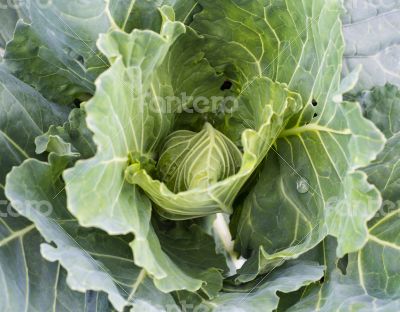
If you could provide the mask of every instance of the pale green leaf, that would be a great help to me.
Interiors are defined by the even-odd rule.
[[[152,100],[161,86],[153,84],[153,72],[163,59],[171,42],[165,40],[159,35],[153,32],[136,30],[129,35],[119,32],[113,32],[103,37],[100,44],[103,50],[112,60],[112,67],[99,77],[96,95],[86,105],[88,127],[94,134],[94,140],[97,146],[97,153],[94,158],[78,162],[75,167],[65,172],[66,187],[68,195],[68,207],[78,218],[83,225],[100,227],[113,234],[120,234],[127,233],[138,227],[148,227],[145,222],[141,226],[137,219],[139,215],[150,217],[150,202],[137,191],[135,187],[126,183],[124,177],[124,171],[129,164],[129,159],[134,153],[151,158],[161,140],[166,136],[170,126],[170,116],[161,114],[161,106],[156,111],[146,104],[145,91],[150,91]],[[87,178],[94,181],[95,187],[86,183]],[[124,45],[131,45],[132,49],[126,50]],[[142,46],[147,46],[147,50],[141,50]],[[108,191],[99,191],[103,189]]]
[[[5,71],[0,68],[0,148],[1,152],[0,163],[0,276],[0,290],[2,295],[0,302],[0,310],[8,312],[21,311],[68,311],[72,309],[76,311],[109,311],[107,299],[104,295],[91,292],[85,294],[75,292],[69,289],[66,283],[65,272],[58,263],[51,263],[42,258],[40,251],[40,246],[44,241],[33,225],[16,213],[9,202],[5,199],[4,192],[5,176],[12,167],[18,165],[25,159],[35,155],[35,147],[34,140],[35,136],[43,134],[51,124],[61,124],[67,117],[68,109],[60,107],[45,100],[40,94]],[[28,205],[41,204],[37,202],[28,202]]]
[[[171,291],[179,289],[187,289],[194,291],[200,289],[208,277],[190,276],[171,260],[163,250],[150,223],[151,215],[151,202],[137,187],[127,183],[124,177],[124,172],[130,162],[144,158],[150,160],[171,127],[171,114],[163,114],[162,108],[157,101],[157,96],[167,95],[171,88],[157,75],[157,71],[174,40],[185,30],[182,24],[169,21],[165,15],[161,35],[148,31],[134,30],[131,34],[115,31],[101,37],[99,45],[104,53],[109,59],[112,65],[98,80],[96,94],[86,105],[88,128],[94,132],[94,140],[97,146],[97,153],[93,158],[78,162],[75,167],[64,173],[68,198],[68,208],[77,218],[82,225],[99,227],[111,234],[120,234],[135,233],[135,240],[131,243],[137,265],[145,268],[154,279],[157,286],[164,291]],[[220,273],[214,272],[212,278],[221,278]],[[150,98],[146,97],[146,91],[150,91]],[[95,184],[87,184],[89,179]]]
[[[252,122],[242,134],[242,145],[244,150],[242,158],[242,163],[237,173],[210,185],[175,193],[160,181],[152,178],[146,170],[133,170],[129,168],[126,173],[128,180],[139,185],[160,208],[159,213],[169,218],[176,219],[184,219],[208,215],[218,212],[232,213],[232,204],[238,192],[266,155],[282,129],[284,128],[287,120],[297,112],[301,106],[301,101],[298,95],[287,90],[285,86],[274,82],[266,78],[260,78],[245,90],[238,100],[238,105],[253,106],[254,113],[248,123]]]
[[[89,290],[101,291],[107,294],[110,301],[118,311],[123,311],[124,307],[130,305],[142,307],[145,303],[154,309],[158,308],[161,312],[175,305],[172,297],[157,290],[145,271],[135,266],[128,237],[113,237],[99,230],[81,228],[76,220],[70,215],[65,206],[66,198],[62,181],[50,165],[30,158],[19,167],[12,170],[7,179],[6,194],[17,211],[31,220],[48,243],[41,246],[41,251],[44,257],[50,261],[58,261],[67,271],[67,283],[74,290],[82,292]],[[31,206],[32,201],[44,204],[42,205]]]
[[[58,126],[52,125],[46,133],[35,138],[36,148],[36,153],[39,154],[46,152],[50,153],[49,156],[49,163],[56,167],[58,167],[61,172],[68,167],[73,165],[75,161],[81,158],[85,159],[91,157],[95,154],[96,148],[92,139],[92,134],[86,125],[86,114],[83,108],[76,108],[71,111],[68,121],[62,126]]]
[[[398,259],[400,255],[400,242],[398,233],[400,228],[400,195],[400,169],[398,156],[400,152],[400,133],[396,133],[386,144],[385,148],[374,162],[364,170],[368,175],[368,180],[376,186],[382,194],[384,202],[381,208],[369,223],[367,242],[361,250],[348,255],[348,264],[345,268],[345,275],[336,268],[336,257],[328,256],[329,265],[325,284],[321,287],[312,287],[290,311],[308,311],[316,309],[320,311],[348,311],[352,310],[363,311],[397,311],[400,307],[400,280],[399,276],[400,268]],[[332,246],[325,246],[324,254],[328,254]],[[377,110],[381,109],[379,101],[375,103]],[[389,122],[383,130],[390,130]]]
[[[343,30],[346,41],[346,49],[344,57],[344,62],[343,73],[345,74],[351,71],[357,66],[362,65],[362,71],[356,91],[369,89],[375,86],[382,86],[388,82],[398,85],[400,85],[400,65],[398,61],[398,56],[400,52],[400,3],[396,0],[375,1],[363,0],[356,1],[344,1],[346,9],[346,13],[343,17]]]
[[[166,140],[157,164],[162,179],[171,190],[178,192],[196,188],[206,188],[212,184],[234,175],[241,165],[242,156],[238,148],[226,137],[220,132],[207,123],[202,131],[198,133],[194,133],[189,131],[182,131],[173,132]]]
[[[306,106],[301,113],[291,120],[265,161],[264,170],[260,175],[258,184],[236,210],[237,225],[232,226],[238,249],[244,255],[251,258],[241,271],[245,280],[250,279],[261,270],[268,270],[290,257],[297,257],[305,251],[312,248],[329,233],[339,238],[338,255],[359,249],[366,242],[367,230],[366,223],[380,207],[380,198],[378,192],[366,182],[366,177],[354,170],[369,164],[381,150],[385,141],[382,135],[373,124],[362,117],[360,107],[355,103],[337,103],[338,91],[348,87],[348,81],[340,85],[341,62],[344,44],[340,29],[341,25],[340,18],[341,6],[339,1],[315,1],[302,4],[304,10],[311,13],[310,26],[298,8],[286,3],[279,6],[282,16],[274,16],[266,20],[272,25],[281,26],[289,32],[298,33],[293,38],[293,49],[278,55],[276,62],[267,67],[271,75],[275,75],[279,81],[287,81],[291,90],[299,92]],[[237,9],[237,14],[256,30],[257,16]],[[355,202],[364,208],[356,213],[350,213]],[[285,40],[286,32],[276,31],[277,37],[282,36],[281,42]],[[364,202],[374,202],[374,205],[363,206]],[[227,15],[220,10],[212,14]],[[295,62],[296,66],[289,66],[289,60]],[[348,236],[354,236],[354,240],[349,241]],[[266,52],[261,61],[265,63]],[[250,30],[243,27],[243,33]],[[253,40],[261,40],[254,35]],[[258,16],[261,23],[263,17]]]

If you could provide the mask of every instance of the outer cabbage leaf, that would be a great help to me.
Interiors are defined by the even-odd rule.
[[[286,264],[282,267],[271,273],[260,277],[251,282],[237,286],[231,283],[229,280],[225,283],[223,291],[213,300],[207,301],[194,294],[181,292],[176,295],[176,299],[183,310],[194,306],[194,310],[205,311],[234,311],[241,312],[276,311],[279,300],[278,294],[289,293],[302,287],[319,280],[324,275],[324,267],[314,262],[308,261],[297,261]]]
[[[314,263],[304,262],[295,262],[286,265],[266,276],[262,276],[250,283],[245,284],[238,287],[232,287],[226,286],[223,292],[215,299],[211,301],[202,303],[212,311],[219,312],[225,311],[246,312],[251,312],[266,311],[270,312],[275,311],[278,305],[279,299],[277,292],[286,293],[294,291],[302,287],[319,280],[323,275],[324,267]]]
[[[135,239],[131,244],[134,254],[135,263],[146,270],[154,279],[156,286],[165,292],[181,289],[194,291],[207,286],[206,280],[223,279],[219,270],[212,270],[211,274],[199,276],[194,266],[192,274],[188,274],[164,252],[156,235],[150,223],[151,217],[151,202],[138,188],[125,181],[124,172],[130,161],[144,158],[150,161],[158,146],[170,129],[172,115],[163,113],[162,108],[157,101],[157,96],[167,96],[171,89],[169,81],[163,79],[163,72],[157,70],[175,39],[184,32],[184,26],[180,23],[169,21],[167,14],[174,16],[169,8],[163,8],[164,22],[161,35],[151,31],[134,30],[131,34],[115,31],[101,37],[99,45],[113,65],[98,80],[96,94],[86,105],[88,128],[94,132],[94,141],[97,146],[97,153],[93,158],[77,162],[75,167],[64,172],[68,197],[68,208],[77,218],[82,225],[99,227],[111,234],[121,234],[134,233]],[[149,99],[144,93],[150,92]]]
[[[62,123],[67,117],[68,110],[47,101],[37,92],[0,68],[0,148],[2,152],[0,160],[0,201],[0,270],[1,274],[0,285],[2,296],[0,303],[0,311],[18,311],[29,310],[52,311],[67,311],[71,309],[79,311],[109,311],[107,298],[99,293],[89,292],[84,294],[71,291],[66,284],[65,272],[58,263],[51,263],[43,259],[40,253],[40,245],[43,241],[35,226],[16,213],[6,199],[3,193],[6,175],[12,167],[18,165],[25,159],[35,155],[34,137],[41,134],[52,124]],[[40,206],[40,202],[33,202],[31,198],[28,204]]]
[[[362,105],[365,117],[374,122],[377,126],[385,135],[388,138],[400,131],[400,120],[398,117],[400,114],[400,91],[398,87],[387,83],[384,87],[375,87],[369,91],[363,92],[358,99]]]
[[[8,312],[29,310],[48,311],[88,311],[110,311],[106,295],[89,291],[85,294],[73,291],[69,287],[66,282],[66,273],[61,267],[59,263],[51,263],[41,257],[40,246],[44,241],[33,225],[27,222],[15,212],[7,217],[0,218],[0,266],[2,273],[0,288],[2,292],[2,299],[0,302],[1,311]]]
[[[382,123],[382,116],[376,112],[386,111],[395,107],[396,97],[391,95],[386,101],[380,97],[372,97],[368,103],[368,112],[375,112],[371,114],[366,113],[389,137],[384,149],[373,163],[364,170],[368,176],[368,181],[376,185],[383,197],[383,203],[380,209],[369,223],[367,242],[361,250],[348,255],[348,263],[344,275],[336,266],[336,255],[323,256],[328,262],[328,270],[324,285],[320,287],[312,287],[306,291],[300,302],[292,307],[291,311],[309,311],[317,308],[321,311],[347,311],[351,310],[364,311],[394,311],[400,309],[400,281],[399,274],[400,268],[398,260],[400,249],[399,232],[400,224],[399,220],[400,206],[400,168],[398,156],[400,152],[400,132],[392,134],[393,127],[391,122]],[[378,88],[371,91],[377,95],[384,93],[385,89]],[[386,91],[392,95],[398,89],[388,86]],[[326,245],[324,254],[328,255],[333,246]]]
[[[133,0],[111,0],[109,6],[112,15],[118,27],[128,33],[135,29],[150,29],[159,32],[162,24],[162,18],[159,13],[158,9],[164,5],[171,6],[176,13],[176,20],[188,25],[192,20],[194,14],[200,10],[200,7],[197,0],[165,0],[147,1],[141,0],[137,1]]]
[[[94,92],[94,81],[98,74],[108,67],[107,59],[97,50],[96,43],[99,34],[107,32],[112,25],[108,11],[107,4],[104,0],[86,1],[68,1],[57,0],[44,3],[37,1],[27,1],[21,8],[31,19],[31,25],[19,22],[13,39],[7,46],[4,58],[6,65],[18,78],[31,85],[48,99],[61,103],[70,103],[76,99],[84,99]]]
[[[36,148],[36,153],[39,154],[46,152],[50,153],[48,157],[50,164],[62,171],[67,167],[71,166],[80,158],[86,159],[93,156],[96,152],[96,148],[92,138],[92,134],[86,124],[86,113],[84,108],[76,108],[71,111],[68,121],[61,126],[52,125],[46,133],[35,138]]]
[[[314,246],[329,233],[339,239],[338,256],[360,249],[367,240],[367,221],[372,218],[379,208],[381,201],[379,192],[369,184],[364,174],[353,169],[368,164],[381,149],[384,139],[371,122],[362,117],[360,109],[356,103],[333,104],[332,108],[337,109],[336,115],[328,114],[330,123],[326,124],[323,120],[297,128],[286,130],[282,133],[282,138],[277,143],[277,148],[267,159],[258,182],[240,207],[240,215],[237,227],[236,238],[237,247],[245,256],[253,250],[252,259],[242,270],[256,272],[261,269],[268,269],[287,257],[296,257]],[[347,240],[350,234],[353,240]],[[262,245],[260,252],[256,250]],[[285,236],[280,235],[284,230]]]
[[[7,178],[6,189],[6,194],[17,211],[31,220],[47,242],[41,246],[41,252],[45,259],[52,261],[58,261],[67,271],[67,283],[74,290],[82,292],[89,290],[101,291],[107,293],[109,300],[118,311],[123,311],[124,307],[130,305],[137,309],[142,308],[165,310],[175,305],[171,296],[158,291],[144,270],[135,266],[129,244],[129,238],[125,237],[110,236],[100,230],[80,228],[78,221],[73,218],[66,208],[65,191],[59,191],[63,189],[63,184],[59,176],[59,170],[53,171],[54,167],[34,159],[29,159],[19,167],[13,169]],[[29,205],[32,200],[49,203],[51,207],[50,211],[45,212]]]
[[[341,2],[336,0],[322,1],[321,0],[298,3],[280,0],[276,1],[269,0],[245,1],[233,0],[218,2],[210,0],[201,0],[202,12],[196,15],[191,26],[198,32],[207,38],[206,56],[210,63],[235,83],[235,87],[241,92],[249,85],[259,77],[265,76],[270,78],[274,81],[287,84],[290,91],[301,93],[303,104],[308,106],[306,117],[312,116],[311,102],[312,98],[323,103],[338,86],[339,78],[337,67],[342,56],[343,46],[343,41],[339,16],[342,11]]]
[[[400,307],[400,282],[398,274],[399,270],[398,258],[400,249],[398,236],[399,226],[399,209],[398,204],[394,210],[388,211],[383,207],[371,224],[368,230],[368,241],[360,251],[348,255],[348,262],[345,275],[333,264],[328,272],[323,286],[313,286],[303,294],[301,301],[287,311],[308,311],[316,309],[320,311],[348,311],[352,310],[363,311],[397,311]],[[387,151],[384,151],[373,166],[380,165],[385,167],[389,166],[395,171],[395,175],[399,180],[400,174],[398,166],[393,166],[393,158],[387,162]],[[370,181],[379,185],[383,184],[381,173],[370,176]],[[400,137],[396,137],[397,155],[399,151]],[[393,148],[392,144],[391,139],[388,143],[387,149]]]
[[[400,3],[396,0],[378,1],[358,0],[356,1],[344,1],[347,11],[343,18],[344,26],[344,34],[346,41],[346,48],[344,62],[343,73],[345,74],[351,71],[360,64],[364,67],[356,90],[367,90],[375,86],[382,86],[388,82],[398,85],[400,85],[400,66],[398,60],[398,56],[400,52]]]
[[[339,238],[338,255],[359,249],[366,242],[367,232],[366,223],[380,207],[380,196],[376,189],[368,184],[365,175],[355,170],[366,165],[382,150],[385,139],[372,123],[363,118],[359,106],[352,103],[336,103],[341,101],[341,92],[355,85],[351,79],[344,80],[340,86],[341,60],[344,46],[341,31],[340,13],[341,9],[339,1],[316,1],[311,4],[303,4],[305,10],[309,10],[312,17],[310,25],[303,15],[298,15],[298,6],[293,7],[289,4],[281,5],[282,16],[269,19],[269,23],[276,28],[285,21],[284,16],[293,21],[285,23],[284,28],[292,29],[294,45],[303,47],[298,54],[289,50],[293,62],[298,62],[295,68],[278,63],[277,79],[289,80],[289,88],[300,93],[307,104],[300,114],[291,120],[287,128],[280,134],[280,138],[266,160],[264,169],[260,175],[259,182],[236,211],[232,228],[237,243],[236,247],[243,255],[252,257],[241,270],[243,280],[252,279],[257,272],[270,269],[288,257],[296,257],[315,246],[327,233]],[[358,203],[362,208],[357,213],[353,213],[351,203]],[[284,36],[287,32],[276,31],[277,36]],[[376,205],[363,206],[364,202],[374,202]],[[347,240],[348,235],[354,235],[355,239],[351,241]],[[273,72],[273,63],[268,69]],[[284,236],[278,233],[285,232]]]
[[[18,20],[19,19],[24,17],[22,12],[18,10],[18,4],[13,4],[6,0],[0,0],[0,16],[2,21],[2,25],[0,27],[0,51],[4,52],[3,48],[4,49],[7,42],[12,39],[13,33]],[[3,55],[0,53],[0,60]]]
[[[25,14],[30,16],[31,25],[19,23],[13,40],[8,45],[5,56],[7,65],[17,77],[32,85],[46,97],[59,103],[69,103],[77,99],[87,99],[95,90],[94,81],[98,75],[108,67],[107,59],[100,53],[96,46],[96,42],[100,33],[105,33],[112,28],[117,28],[129,32],[136,28],[151,28],[159,31],[161,26],[162,18],[158,10],[164,4],[173,5],[176,10],[178,20],[189,22],[198,5],[195,1],[109,1],[97,0],[88,2],[74,0],[66,2],[61,0],[44,2],[28,1],[24,3],[21,9]],[[52,33],[46,30],[52,28]]]
[[[113,234],[125,234],[131,232],[135,220],[133,204],[140,202],[142,197],[135,188],[124,181],[124,170],[128,166],[130,155],[139,154],[151,158],[161,140],[166,136],[170,126],[171,115],[161,113],[162,106],[152,110],[144,93],[149,90],[151,94],[150,102],[159,94],[154,92],[165,92],[155,78],[153,80],[153,73],[162,61],[169,47],[175,38],[164,39],[164,37],[153,32],[135,30],[129,35],[121,32],[115,31],[101,38],[100,45],[105,53],[109,56],[113,63],[110,69],[100,76],[96,94],[86,105],[88,127],[94,134],[94,140],[97,146],[97,152],[94,158],[78,162],[76,166],[64,173],[69,202],[68,207],[75,214],[84,226],[98,226]],[[176,36],[183,32],[183,26],[168,21],[169,26],[176,29]],[[85,181],[92,178],[96,187]],[[143,206],[149,206],[149,202],[143,198]],[[141,206],[137,213],[144,213],[145,209]],[[136,192],[138,197],[137,202],[133,196]],[[100,191],[103,187],[109,191]],[[123,45],[130,45],[131,49]],[[110,209],[110,195],[112,204]],[[84,175],[85,180],[81,179]]]

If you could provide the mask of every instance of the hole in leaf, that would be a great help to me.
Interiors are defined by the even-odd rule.
[[[75,99],[73,102],[74,106],[78,108],[80,107],[81,101],[79,99]]]
[[[345,255],[344,257],[338,260],[337,265],[337,266],[342,273],[343,275],[347,274],[348,259],[348,255]]]
[[[79,55],[76,60],[83,65],[84,65],[84,60],[83,56]]]
[[[227,90],[231,89],[232,85],[233,85],[231,81],[228,80],[224,81],[224,82],[220,88],[223,92],[223,90]]]
[[[318,102],[314,99],[312,99],[312,104],[314,107],[318,105]]]
[[[313,118],[317,117],[319,115],[316,113],[314,113]]]

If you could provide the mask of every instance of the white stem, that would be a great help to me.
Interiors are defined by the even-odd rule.
[[[231,233],[230,233],[228,224],[225,219],[224,215],[222,213],[218,213],[217,215],[216,213],[216,218],[213,224],[213,228],[215,233],[219,238],[222,243],[225,250],[229,256],[236,269],[238,269],[242,266],[243,262],[242,259],[239,259],[239,255],[234,251],[234,242],[232,239]]]

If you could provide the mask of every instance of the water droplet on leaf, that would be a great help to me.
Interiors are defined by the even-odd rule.
[[[307,193],[309,189],[309,185],[308,181],[304,178],[299,178],[296,183],[297,191],[302,194]]]

